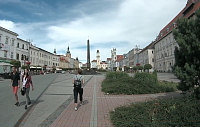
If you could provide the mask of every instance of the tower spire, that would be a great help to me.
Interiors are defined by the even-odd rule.
[[[56,48],[54,48],[54,54],[56,54]]]
[[[68,43],[67,53],[70,53],[69,46],[69,45]]]

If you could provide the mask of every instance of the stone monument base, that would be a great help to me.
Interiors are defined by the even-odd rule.
[[[97,73],[95,70],[91,69],[89,70],[84,70],[82,71],[82,75],[97,75],[101,73]]]
[[[82,70],[82,74],[80,75],[100,75],[102,73],[97,73],[95,70],[91,69],[89,71],[87,70]],[[69,73],[71,74],[77,74],[79,72],[75,71],[73,72]]]

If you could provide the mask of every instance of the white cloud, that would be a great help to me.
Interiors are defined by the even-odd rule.
[[[120,54],[126,53],[137,45],[143,48],[149,44],[154,39],[161,29],[175,17],[184,7],[186,3],[182,1],[178,0],[168,0],[166,3],[166,0],[124,0],[120,5],[115,8],[109,8],[109,11],[105,11],[89,14],[86,13],[82,10],[75,10],[83,14],[70,22],[63,22],[63,19],[58,19],[53,21],[36,23],[14,23],[11,21],[6,21],[4,20],[0,21],[0,25],[4,27],[12,30],[18,33],[20,38],[25,39],[32,38],[37,45],[51,52],[52,52],[55,47],[60,51],[63,51],[67,49],[68,44],[70,45],[70,49],[73,57],[78,56],[80,60],[86,59],[86,50],[82,49],[77,49],[77,47],[86,46],[86,41],[89,35],[91,45],[95,45],[99,44],[106,45],[106,47],[101,46],[100,51],[102,60],[106,60],[107,57],[110,57],[110,51],[113,47],[117,48],[117,53]],[[95,58],[97,49],[91,49],[91,60]],[[106,44],[110,42],[119,42],[115,45]],[[123,45],[119,45],[119,43],[128,42]]]

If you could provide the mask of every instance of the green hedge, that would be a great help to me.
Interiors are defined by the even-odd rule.
[[[115,94],[149,94],[165,92],[172,92],[177,91],[177,83],[169,82],[158,82],[157,75],[156,73],[151,74],[147,73],[136,73],[134,77],[130,77],[127,73],[119,72],[109,72],[109,74],[108,72],[104,81],[103,79],[102,86],[102,91],[106,93]]]
[[[135,127],[133,126],[140,127],[193,127],[200,126],[200,119],[199,121],[200,115],[200,101],[192,98],[188,98],[182,99],[184,98],[180,99],[160,100],[148,101],[150,102],[145,102],[134,104],[130,106],[124,106],[116,108],[115,111],[110,112],[111,116],[111,120],[114,126],[115,127]]]

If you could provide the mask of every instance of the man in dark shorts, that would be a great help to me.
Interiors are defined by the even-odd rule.
[[[16,67],[12,67],[13,72],[11,72],[11,77],[10,88],[12,83],[13,91],[14,96],[15,94],[16,104],[14,105],[19,106],[20,106],[18,99],[18,95],[17,94],[18,88],[20,88],[20,74],[16,71]]]

